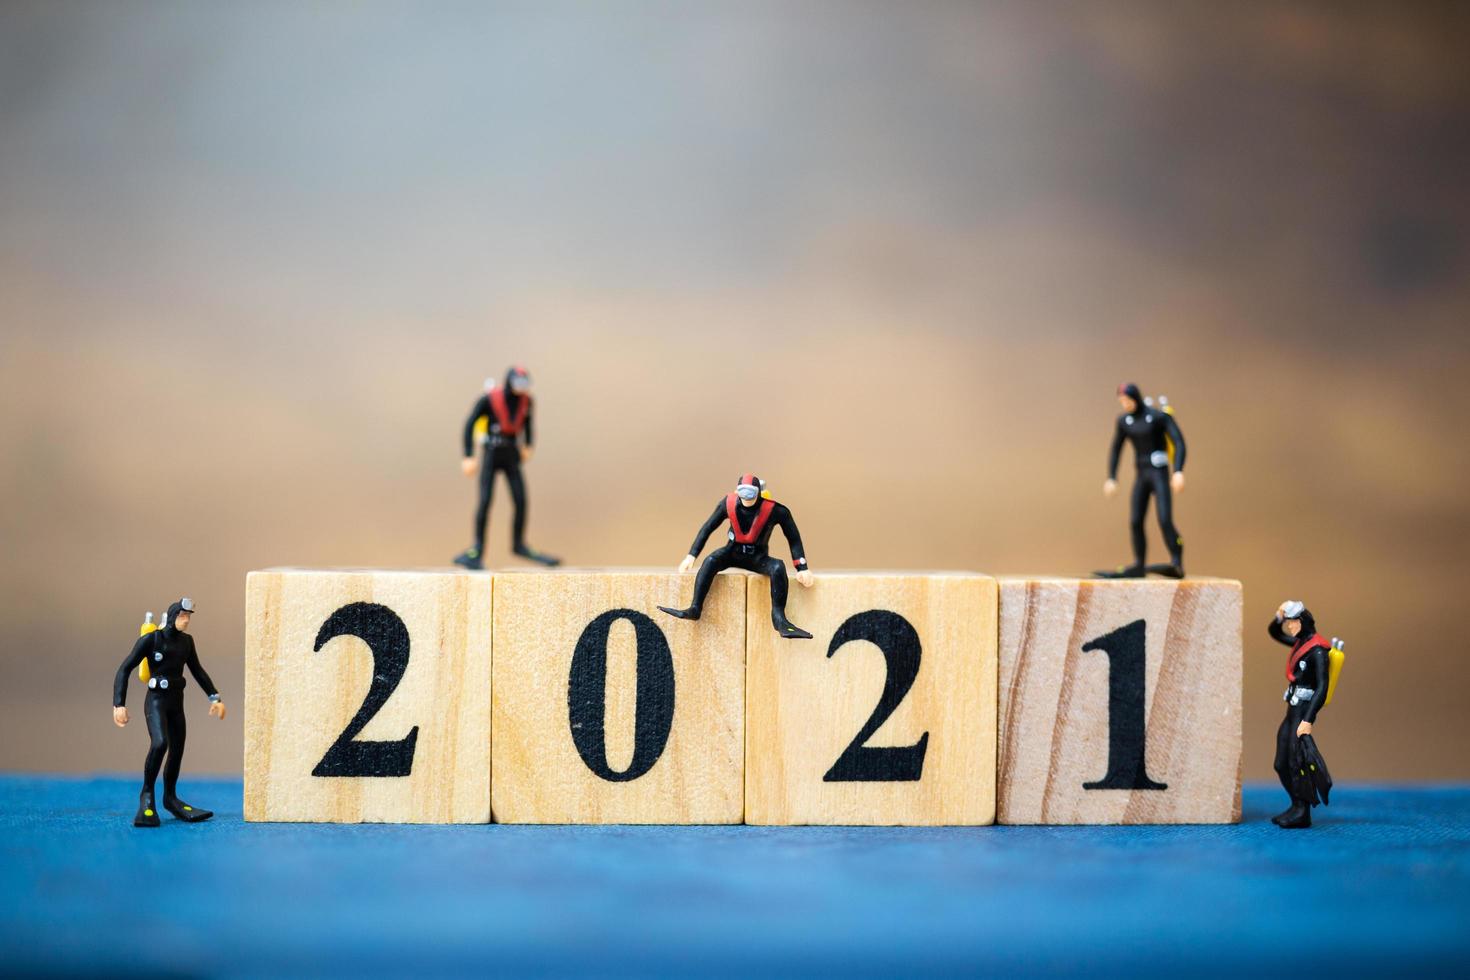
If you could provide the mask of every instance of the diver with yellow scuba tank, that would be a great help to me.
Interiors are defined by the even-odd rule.
[[[1122,413],[1118,416],[1108,458],[1108,475],[1103,487],[1104,495],[1111,497],[1117,490],[1117,471],[1124,441],[1131,443],[1134,449],[1136,472],[1130,503],[1130,529],[1134,559],[1133,564],[1095,573],[1102,578],[1142,578],[1150,572],[1172,578],[1183,578],[1182,539],[1173,522],[1172,493],[1183,491],[1186,445],[1172,410],[1163,398],[1158,406],[1143,396],[1135,383],[1124,383],[1117,388],[1117,397]],[[1146,565],[1147,544],[1144,523],[1150,497],[1154,498],[1157,521],[1171,561],[1167,564]]]
[[[814,583],[799,531],[789,509],[771,498],[764,481],[751,472],[741,475],[734,490],[718,501],[712,513],[696,534],[691,548],[678,567],[679,574],[689,573],[715,529],[728,522],[727,543],[713,551],[704,561],[697,574],[691,605],[682,609],[660,605],[657,609],[671,616],[686,620],[700,620],[703,604],[718,573],[728,568],[739,568],[769,577],[772,621],[777,634],[783,638],[810,639],[812,634],[790,622],[784,614],[790,586],[784,562],[769,555],[769,543],[773,530],[779,527],[786,538],[798,582],[809,589]]]
[[[504,473],[513,501],[512,550],[514,554],[536,563],[548,566],[560,565],[560,559],[538,551],[524,542],[528,499],[521,467],[532,458],[534,442],[531,377],[525,368],[518,365],[508,369],[502,385],[487,378],[485,394],[477,400],[464,424],[462,470],[466,477],[479,477],[479,498],[473,521],[474,540],[471,546],[454,558],[454,563],[472,570],[483,570],[486,531],[493,495],[494,477],[497,472]],[[475,457],[476,442],[483,446],[483,462]]]
[[[1332,779],[1314,739],[1313,728],[1320,709],[1331,702],[1345,657],[1341,640],[1333,638],[1330,642],[1317,633],[1314,617],[1301,601],[1289,600],[1280,605],[1268,629],[1269,635],[1278,642],[1292,647],[1286,666],[1287,687],[1283,695],[1288,708],[1277,734],[1275,769],[1292,802],[1290,808],[1273,818],[1273,822],[1285,829],[1303,829],[1311,827],[1311,807],[1329,802]]]
[[[161,823],[155,803],[155,782],[161,768],[164,776],[163,808],[180,820],[191,823],[210,819],[212,812],[192,806],[178,798],[176,790],[186,738],[186,724],[183,707],[184,673],[186,666],[210,700],[209,715],[223,720],[226,708],[214,684],[199,662],[192,637],[186,633],[194,607],[193,601],[186,596],[170,606],[161,625],[154,627],[150,612],[133,647],[115,674],[113,720],[121,728],[130,720],[126,704],[128,676],[136,668],[148,689],[143,710],[150,737],[150,747],[145,760],[143,786],[133,825],[137,827],[158,827]]]

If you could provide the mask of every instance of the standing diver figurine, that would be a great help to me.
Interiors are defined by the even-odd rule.
[[[1313,727],[1319,710],[1331,700],[1335,678],[1342,661],[1340,641],[1329,642],[1317,633],[1313,616],[1300,601],[1290,600],[1281,604],[1268,628],[1269,635],[1275,640],[1292,648],[1286,666],[1287,688],[1282,698],[1288,702],[1285,716],[1278,730],[1274,767],[1293,804],[1289,808],[1272,819],[1282,829],[1305,829],[1311,826],[1311,808],[1319,803],[1327,804],[1332,780],[1313,738]]]
[[[560,564],[560,559],[534,550],[524,540],[527,504],[521,465],[531,459],[533,451],[531,377],[525,368],[518,365],[508,369],[502,386],[486,381],[486,393],[477,400],[464,425],[462,471],[467,476],[479,475],[479,500],[474,519],[474,544],[454,559],[454,563],[473,570],[483,569],[486,527],[492,500],[495,472],[504,472],[515,508],[512,536],[513,551],[516,555],[544,565],[553,566]],[[474,445],[477,432],[482,432],[481,440],[485,448],[483,464],[475,459]]]
[[[689,553],[679,565],[679,573],[689,572],[712,532],[725,521],[729,522],[728,543],[712,552],[701,566],[696,578],[693,600],[688,608],[679,610],[659,605],[661,611],[681,619],[696,620],[700,618],[703,604],[717,574],[727,568],[739,568],[769,576],[773,625],[779,635],[786,638],[811,638],[812,634],[788,622],[784,611],[789,589],[785,563],[768,555],[768,545],[772,530],[779,525],[787,539],[798,581],[806,588],[813,584],[798,529],[790,512],[785,506],[771,499],[765,491],[765,482],[748,472],[741,477],[735,491],[722,499],[697,533]]]
[[[209,715],[223,720],[226,708],[212,681],[199,662],[193,639],[186,633],[194,606],[192,599],[183,598],[169,607],[162,628],[143,633],[119,668],[114,681],[113,720],[120,728],[130,721],[125,703],[129,673],[145,661],[149,666],[144,714],[151,741],[145,762],[143,787],[133,825],[137,827],[159,827],[160,821],[155,803],[155,782],[162,764],[164,779],[163,808],[184,822],[201,822],[213,816],[213,812],[188,805],[176,796],[176,787],[186,740],[186,724],[183,703],[185,665],[210,699]]]
[[[1118,386],[1117,397],[1123,412],[1118,419],[1108,458],[1108,476],[1103,487],[1105,496],[1112,496],[1117,490],[1116,474],[1124,439],[1131,442],[1135,451],[1136,475],[1131,497],[1130,526],[1134,556],[1133,565],[1095,574],[1105,578],[1140,578],[1151,572],[1173,578],[1183,578],[1182,540],[1173,522],[1171,491],[1182,491],[1185,483],[1183,471],[1186,449],[1182,434],[1172,414],[1146,402],[1136,384],[1128,383]],[[1147,543],[1143,524],[1150,495],[1156,498],[1156,512],[1162,535],[1171,559],[1170,564],[1147,566],[1145,560]]]

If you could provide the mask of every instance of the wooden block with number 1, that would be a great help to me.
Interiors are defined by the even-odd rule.
[[[815,634],[812,640],[781,639],[772,629],[768,579],[749,576],[747,663],[746,821],[753,824],[853,824],[908,825],[989,824],[995,817],[997,583],[991,577],[967,573],[825,572],[809,590],[793,583],[786,611],[791,621]]]
[[[1002,577],[1000,588],[1000,743],[999,821],[1014,824],[1079,824],[1222,823],[1240,820],[1242,660],[1242,594],[1240,582],[1220,579],[1116,580]]]
[[[285,569],[250,573],[247,577],[244,794],[244,818],[251,821],[481,823],[489,821],[492,579],[487,575],[445,571],[353,571]]]

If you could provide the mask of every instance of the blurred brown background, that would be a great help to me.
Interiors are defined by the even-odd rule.
[[[458,430],[486,375],[524,361],[537,377],[539,454],[530,467],[532,543],[582,564],[674,564],[716,497],[753,466],[798,516],[814,565],[1080,573],[1127,557],[1126,501],[1099,493],[1119,380],[1171,396],[1190,445],[1189,487],[1176,504],[1190,571],[1243,578],[1247,595],[1246,776],[1268,780],[1284,658],[1263,628],[1279,600],[1302,597],[1350,650],[1348,674],[1319,734],[1339,779],[1467,779],[1464,615],[1470,284],[1470,7],[1452,3],[755,3],[681,4],[9,3],[0,6],[0,541],[1,769],[137,770],[147,741],[140,721],[121,733],[110,724],[109,685],[145,611],[191,594],[199,650],[234,711],[218,725],[195,698],[187,771],[239,771],[243,576],[269,565],[440,565],[467,543],[474,488],[458,473]],[[503,485],[492,517],[493,563],[505,562],[509,511]]]

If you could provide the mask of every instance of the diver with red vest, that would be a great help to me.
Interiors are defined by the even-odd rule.
[[[1117,420],[1108,458],[1108,475],[1103,487],[1105,496],[1112,496],[1117,490],[1116,476],[1122,447],[1126,439],[1134,448],[1136,472],[1130,503],[1130,528],[1134,558],[1133,565],[1096,573],[1103,578],[1140,578],[1151,572],[1173,578],[1183,578],[1182,539],[1173,522],[1171,493],[1184,490],[1185,441],[1171,412],[1144,399],[1136,384],[1124,383],[1117,390],[1117,399],[1123,411]],[[1147,545],[1144,524],[1150,496],[1154,497],[1156,514],[1165,545],[1170,555],[1170,563],[1150,566],[1145,563]]]
[[[1311,827],[1311,810],[1318,802],[1327,803],[1332,781],[1312,735],[1314,723],[1329,694],[1331,642],[1317,633],[1313,616],[1300,601],[1289,600],[1280,606],[1268,628],[1269,635],[1278,642],[1292,647],[1285,669],[1288,685],[1283,696],[1288,708],[1278,732],[1274,767],[1293,804],[1287,810],[1273,818],[1273,822],[1285,829],[1302,829]]]
[[[507,371],[503,385],[487,381],[486,393],[477,400],[464,425],[462,470],[466,476],[479,475],[479,500],[474,519],[474,544],[454,559],[455,564],[475,570],[482,569],[487,525],[493,496],[494,475],[498,472],[504,472],[515,508],[512,534],[512,549],[516,555],[544,565],[559,565],[560,559],[538,552],[527,545],[524,538],[527,509],[526,493],[521,467],[533,454],[531,377],[524,367],[514,366]],[[483,464],[476,460],[473,449],[478,433],[484,446]]]
[[[769,555],[768,546],[772,531],[779,526],[787,540],[798,580],[805,588],[812,585],[812,574],[809,569],[798,529],[789,510],[764,493],[765,482],[748,472],[741,477],[735,491],[721,500],[696,535],[689,553],[678,566],[681,573],[689,571],[711,535],[723,523],[728,522],[727,543],[710,554],[698,571],[691,606],[681,610],[660,606],[661,611],[681,619],[698,620],[706,597],[717,574],[728,568],[739,568],[765,575],[770,579],[772,622],[778,634],[786,638],[812,638],[811,634],[788,621],[784,612],[789,586],[785,563]]]

